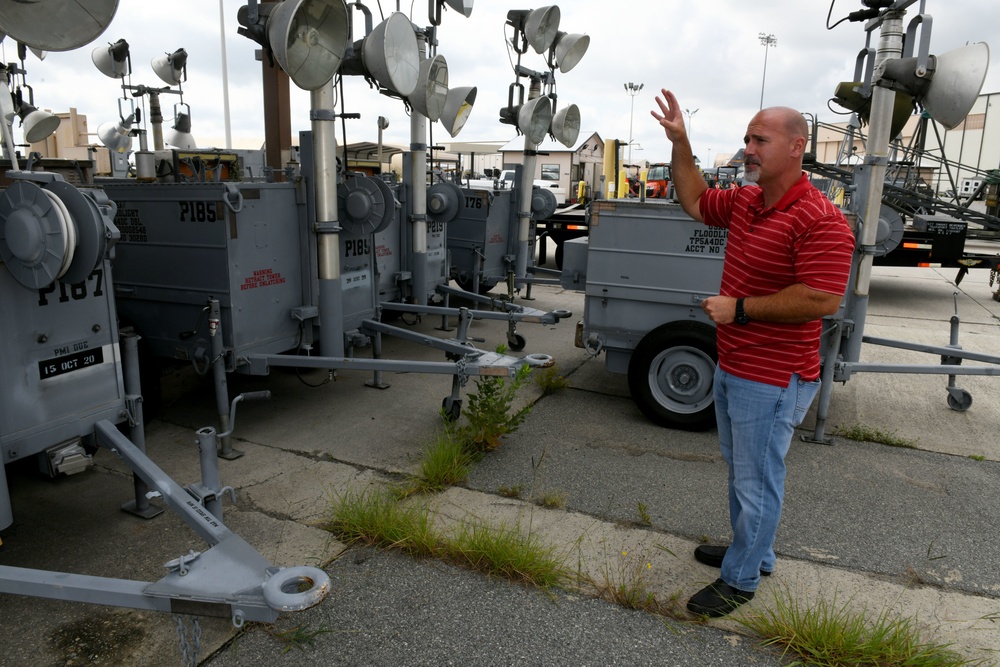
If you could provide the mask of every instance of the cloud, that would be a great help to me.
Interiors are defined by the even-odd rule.
[[[603,138],[628,140],[631,121],[635,160],[663,161],[669,159],[669,144],[649,114],[661,86],[674,90],[684,108],[699,110],[692,118],[694,150],[702,159],[739,149],[747,122],[760,105],[762,78],[765,105],[780,104],[794,107],[828,121],[840,120],[826,105],[838,82],[852,79],[857,54],[865,45],[864,23],[843,23],[831,31],[825,28],[831,4],[796,0],[721,1],[710,3],[688,0],[619,4],[598,0],[578,0],[561,4],[561,31],[587,33],[591,38],[590,50],[573,72],[555,74],[559,105],[574,103],[581,107],[583,131],[598,131]],[[189,53],[187,82],[183,83],[184,101],[192,107],[193,133],[201,145],[224,145],[223,90],[219,3],[206,0],[175,0],[170,3],[123,0],[109,28],[92,44],[70,52],[51,54],[42,62],[29,55],[26,68],[37,106],[61,112],[72,107],[87,115],[92,133],[100,123],[117,118],[118,83],[96,72],[90,57],[92,48],[124,37],[131,45],[134,84],[162,85],[149,66],[151,58],[183,46]],[[499,109],[507,104],[509,86],[515,82],[505,21],[508,9],[531,7],[521,3],[479,0],[468,19],[446,7],[437,31],[438,51],[448,59],[451,86],[477,85],[478,97],[471,117],[457,141],[509,140],[515,136],[513,128],[499,123]],[[264,140],[261,63],[254,58],[259,45],[237,34],[236,14],[243,0],[222,0],[233,145],[258,149]],[[379,115],[389,119],[385,142],[410,145],[409,118],[401,101],[378,94],[358,77],[345,77],[336,110],[360,114],[360,120],[346,120],[347,142],[375,140]],[[1000,4],[971,0],[929,0],[928,11],[933,15],[932,52],[941,52],[988,37],[1000,23]],[[309,129],[309,94],[293,89],[291,111],[293,134]],[[983,93],[1000,90],[1000,64],[994,54]],[[832,4],[833,22],[862,7],[860,3],[841,0]],[[413,0],[411,21],[422,27],[428,24],[426,3]],[[534,71],[545,69],[544,59],[529,49],[521,63]],[[396,5],[369,3],[375,23]],[[629,80],[645,86],[633,101],[622,87]],[[16,49],[5,39],[2,62],[16,61]],[[171,118],[176,96],[162,95],[164,115]],[[451,140],[439,124],[433,124],[434,144]],[[774,34],[778,45],[765,50],[757,35]],[[362,15],[355,10],[356,39],[361,37]],[[918,4],[908,10],[903,26],[914,18]]]

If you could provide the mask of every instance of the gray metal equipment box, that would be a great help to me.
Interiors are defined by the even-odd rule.
[[[210,298],[220,300],[224,345],[242,355],[252,353],[279,353],[295,348],[311,331],[291,315],[292,310],[313,302],[315,289],[305,268],[313,261],[303,206],[295,186],[289,183],[136,184],[109,181],[103,185],[107,195],[119,205],[115,221],[122,233],[115,262],[115,287],[120,315],[146,339],[157,356],[180,359],[196,359],[210,349],[209,328],[204,310]],[[237,360],[227,359],[227,371],[237,370]]]
[[[626,372],[631,352],[648,332],[668,322],[693,321],[713,325],[698,305],[703,298],[719,293],[728,231],[707,226],[692,219],[676,204],[656,201],[606,200],[592,203],[589,241],[585,266],[585,291],[584,340],[596,336],[607,355],[607,367],[614,372]],[[579,264],[576,247],[569,243],[564,251],[564,287],[570,270]]]

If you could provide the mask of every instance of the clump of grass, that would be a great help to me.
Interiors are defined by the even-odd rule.
[[[540,494],[536,501],[542,507],[549,509],[560,509],[565,508],[567,501],[567,496],[565,492],[561,490],[556,489],[554,490],[548,490]]]
[[[479,521],[463,521],[452,535],[442,536],[434,531],[429,510],[424,506],[404,505],[387,493],[371,491],[360,493],[346,493],[335,497],[326,528],[347,543],[361,543],[401,550],[415,556],[433,556],[492,575],[545,588],[559,585],[567,579],[567,570],[554,548],[543,546],[537,534],[521,532],[519,528],[502,525],[496,528]]]
[[[570,386],[569,380],[560,374],[557,364],[549,367],[538,370],[535,374],[535,384],[540,387],[544,395],[555,393]]]
[[[864,608],[853,610],[849,601],[843,604],[822,599],[803,602],[786,589],[774,592],[773,604],[749,607],[735,619],[747,628],[764,637],[766,645],[783,647],[785,656],[795,656],[796,663],[819,667],[838,667],[846,665],[871,665],[881,667],[967,667],[986,664],[982,661],[971,662],[951,650],[949,645],[927,642],[922,639],[916,618],[899,616],[887,609],[873,614]]]
[[[984,461],[986,457],[983,455],[970,455],[969,458],[978,462],[980,462]]]
[[[870,442],[890,446],[904,448],[915,448],[917,441],[897,436],[895,431],[885,431],[856,422],[853,426],[846,427],[841,425],[835,428],[834,434],[856,441]]]
[[[403,485],[395,489],[394,494],[399,499],[418,493],[433,493],[442,491],[450,486],[463,483],[468,477],[469,469],[475,458],[452,430],[444,429],[425,449],[418,476],[413,478]]]
[[[416,556],[433,555],[438,549],[439,540],[434,534],[430,512],[425,506],[403,505],[385,492],[372,490],[359,493],[349,491],[334,498],[326,528],[335,534],[344,542],[353,543],[357,542],[399,549]]]
[[[564,560],[557,555],[554,548],[543,545],[536,534],[524,534],[516,527],[505,525],[496,528],[479,521],[462,523],[450,542],[449,553],[454,560],[490,576],[502,576],[510,580],[533,584],[542,588],[549,588],[562,584],[568,573],[564,565]]]
[[[498,489],[499,496],[500,495],[507,498],[520,498],[523,488],[521,484],[516,484],[509,486],[501,484]]]
[[[285,646],[281,653],[286,653],[294,647],[304,651],[306,645],[312,645],[320,634],[326,634],[333,631],[322,628],[313,630],[307,624],[296,626],[287,630],[280,631],[272,630],[269,634]]]
[[[647,577],[652,573],[652,562],[624,547],[611,560],[605,554],[605,561],[601,568],[600,579],[590,581],[598,596],[607,601],[627,608],[675,618],[685,618],[679,603],[679,593],[673,596],[665,602],[659,600],[649,588]]]

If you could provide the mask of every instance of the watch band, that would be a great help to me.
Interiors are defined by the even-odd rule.
[[[736,302],[735,316],[734,320],[736,324],[745,325],[750,322],[750,318],[746,313],[744,307],[744,297],[739,297]]]

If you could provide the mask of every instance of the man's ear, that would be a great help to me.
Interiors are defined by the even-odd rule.
[[[792,146],[792,157],[796,158],[800,157],[804,154],[804,150],[806,145],[806,139],[803,137],[798,137],[793,140]]]

